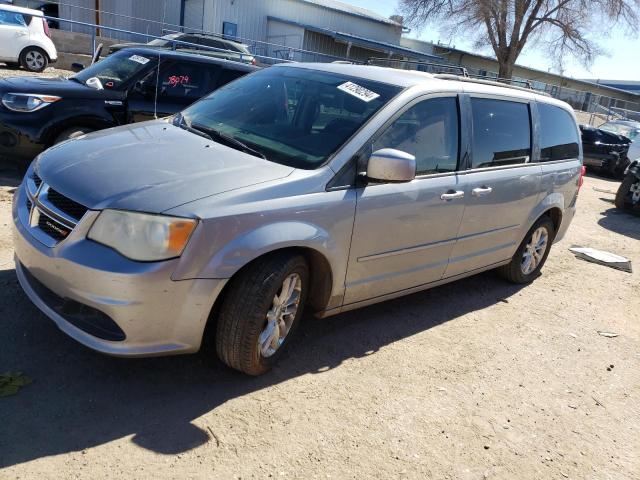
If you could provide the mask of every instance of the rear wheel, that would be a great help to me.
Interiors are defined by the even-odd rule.
[[[78,137],[92,131],[91,129],[83,127],[74,127],[65,130],[58,135],[54,140],[54,144],[60,143],[64,141]]]
[[[20,56],[20,65],[27,70],[34,72],[41,72],[48,66],[49,60],[45,51],[37,47],[28,47],[23,50]]]
[[[216,330],[216,350],[220,359],[229,366],[250,375],[259,375],[269,370],[283,354],[284,348],[294,334],[303,312],[308,288],[309,271],[305,258],[299,255],[278,254],[260,259],[232,279],[218,316]]]
[[[640,179],[630,172],[623,180],[616,194],[615,203],[617,208],[625,210],[636,210],[640,211]]]
[[[555,234],[555,229],[552,220],[546,216],[539,218],[527,234],[513,257],[510,263],[499,268],[498,271],[502,276],[513,283],[524,284],[529,283],[537,277],[548,256]]]

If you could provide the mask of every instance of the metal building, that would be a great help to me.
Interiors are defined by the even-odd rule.
[[[419,59],[439,58],[399,44],[403,29],[400,23],[371,11],[334,0],[60,0],[60,18],[155,35],[181,30],[209,32],[240,40],[250,45],[254,54],[300,61],[326,61],[334,59],[347,59],[361,60],[374,56]],[[103,29],[101,36],[131,40],[144,40],[144,37],[124,34]],[[90,33],[91,28],[60,22],[63,29]]]

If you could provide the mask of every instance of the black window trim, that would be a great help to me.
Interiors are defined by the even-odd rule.
[[[526,167],[534,164],[538,164],[539,155],[538,132],[534,117],[534,109],[535,99],[531,99],[507,96],[503,95],[486,93],[476,93],[470,92],[464,95],[465,129],[468,135],[467,156],[465,164],[466,168],[458,173],[468,173]],[[529,119],[530,123],[530,154],[527,161],[521,163],[506,165],[500,165],[477,168],[473,168],[473,122],[471,100],[475,98],[482,99],[493,100],[524,104],[528,106]],[[538,152],[537,157],[533,155]],[[537,108],[535,113],[537,114]]]
[[[541,146],[540,113],[538,109],[538,103],[543,103],[546,105],[557,108],[564,111],[571,117],[571,112],[564,108],[553,103],[534,100],[531,105],[532,111],[535,115],[536,135],[534,138],[535,142],[537,155],[534,157],[533,162],[543,165],[550,165],[558,163],[573,162],[578,161],[582,156],[582,133],[578,125],[575,124],[577,138],[579,157],[546,161],[542,162]]]
[[[463,125],[462,115],[461,96],[460,92],[446,91],[441,92],[431,92],[420,95],[412,99],[401,108],[396,111],[365,143],[362,148],[367,150],[397,119],[418,103],[432,99],[443,98],[454,98],[456,101],[458,117],[458,154],[456,170],[449,172],[443,172],[423,174],[416,174],[414,180],[420,180],[428,178],[433,178],[451,176],[457,174],[461,170],[463,138]],[[361,160],[365,163],[361,168],[365,168],[369,158],[364,158]],[[359,172],[362,169],[358,168]]]

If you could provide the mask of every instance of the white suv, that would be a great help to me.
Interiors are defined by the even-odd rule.
[[[57,61],[57,51],[50,37],[49,28],[41,11],[7,5],[0,5],[0,61],[9,64],[19,64],[27,70],[35,72],[43,71],[49,63]]]

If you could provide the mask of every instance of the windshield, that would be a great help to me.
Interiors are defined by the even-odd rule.
[[[149,67],[154,63],[153,59],[145,56],[131,53],[131,51],[124,50],[113,54],[76,74],[74,78],[86,84],[87,80],[94,77],[99,79],[105,89],[117,89],[127,82],[141,71]]]
[[[320,166],[340,147],[375,113],[400,91],[400,87],[343,75],[290,67],[271,67],[241,78],[218,90],[185,110],[179,118],[190,126],[196,125],[214,132],[218,132],[239,141],[265,156],[268,160],[302,169],[314,169]]]
[[[616,123],[610,122],[612,123],[606,123],[600,126],[599,128],[606,131],[622,135],[632,140],[640,133],[640,124],[637,126],[632,126],[624,124]]]

